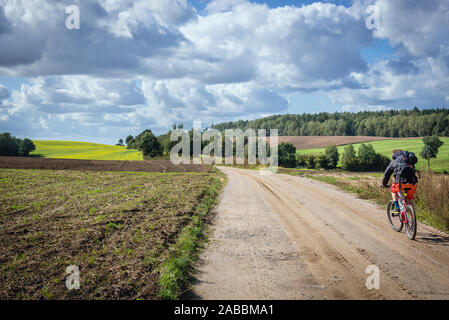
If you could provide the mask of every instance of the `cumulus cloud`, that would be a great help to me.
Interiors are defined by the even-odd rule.
[[[117,76],[126,77],[138,73],[143,58],[163,54],[165,50],[178,46],[183,39],[176,26],[192,17],[194,10],[183,0],[174,0],[164,5],[154,1],[138,1],[134,2],[106,0],[99,2],[95,1],[67,0],[62,1],[42,0],[17,1],[1,0],[0,4],[8,21],[14,25],[9,31],[0,35],[2,51],[0,55],[0,71],[6,74],[20,76],[76,74],[91,74],[97,76]],[[80,7],[81,26],[80,30],[66,30],[65,21],[68,16],[65,11],[66,6],[75,4]]]
[[[0,126],[14,132],[24,127],[18,123],[27,123],[27,130],[57,136],[72,136],[78,134],[107,137],[139,132],[148,127],[162,134],[175,122],[187,124],[195,119],[210,123],[286,112],[291,107],[286,98],[291,92],[318,92],[326,94],[344,110],[375,110],[396,107],[429,106],[447,106],[449,99],[447,88],[449,76],[449,2],[442,0],[418,1],[356,0],[348,7],[319,2],[299,7],[289,6],[274,8],[246,0],[210,1],[202,12],[198,12],[191,3],[185,0],[155,1],[95,0],[30,0],[26,1],[0,0],[0,75],[29,77],[29,82],[16,91],[0,85]],[[362,58],[360,49],[374,44],[375,39],[387,39],[395,51],[393,55],[387,59],[369,63]],[[79,5],[81,13],[81,30],[65,29],[65,7],[70,4]],[[379,7],[381,15],[380,25],[374,30],[367,29],[365,8],[372,3]]]
[[[346,87],[330,91],[329,93],[334,102],[342,103],[347,108],[358,109],[362,106],[373,109],[381,107],[397,108],[418,106],[423,107],[444,107],[448,105],[447,83],[449,82],[449,2],[433,0],[429,1],[407,1],[403,0],[393,1],[380,0],[372,2],[380,8],[381,22],[378,28],[373,33],[374,37],[388,39],[391,45],[396,49],[395,56],[388,60],[376,62],[365,73],[355,72],[351,74],[351,78],[358,83],[359,88],[350,88]]]
[[[9,99],[10,94],[9,90],[3,85],[0,84],[0,107],[2,104],[4,99],[5,101],[8,97]]]

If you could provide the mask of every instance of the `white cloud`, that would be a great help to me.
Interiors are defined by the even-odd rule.
[[[4,100],[8,98],[9,98],[10,94],[9,90],[4,86],[5,85],[0,84],[0,107],[2,104],[3,100]]]
[[[285,97],[292,92],[324,92],[345,110],[379,109],[397,107],[430,106],[440,107],[448,104],[447,85],[449,78],[449,2],[444,0],[412,1],[360,0],[347,7],[326,3],[315,3],[298,7],[273,8],[245,0],[211,1],[200,15],[188,1],[66,0],[62,1],[42,0],[0,0],[0,73],[4,75],[30,77],[20,90],[9,90],[0,84],[0,127],[16,133],[26,127],[31,136],[73,136],[81,133],[89,137],[114,137],[138,132],[147,127],[162,132],[170,128],[173,122],[183,122],[187,125],[193,121],[216,122],[286,112],[289,105]],[[395,50],[392,58],[368,64],[361,58],[360,49],[372,44],[375,38],[388,40]],[[81,12],[81,29],[76,31],[65,30],[65,7],[69,4],[79,5]],[[369,3],[380,7],[381,23],[377,31],[365,28],[365,8]]]

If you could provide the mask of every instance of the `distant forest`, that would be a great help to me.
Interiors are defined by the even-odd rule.
[[[279,136],[369,136],[392,137],[420,137],[432,135],[443,136],[449,136],[449,109],[425,109],[421,110],[415,108],[412,110],[396,110],[368,112],[349,113],[351,112],[339,113],[295,114],[275,115],[255,120],[247,121],[242,120],[217,124],[211,127],[219,130],[232,129],[278,129]]]

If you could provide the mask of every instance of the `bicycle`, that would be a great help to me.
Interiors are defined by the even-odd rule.
[[[391,210],[394,206],[394,201],[390,200],[387,206],[387,214],[389,222],[392,228],[397,232],[401,232],[405,223],[407,237],[411,240],[415,239],[417,231],[417,223],[415,211],[413,204],[407,200],[407,192],[411,190],[411,188],[404,188],[404,193],[403,194],[401,184],[399,184],[398,200],[400,209],[400,213],[391,213]],[[389,188],[389,186],[381,186],[384,188]]]

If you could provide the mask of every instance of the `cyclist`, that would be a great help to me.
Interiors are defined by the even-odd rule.
[[[387,188],[389,180],[393,173],[396,181],[391,185],[392,198],[394,202],[394,207],[391,212],[396,213],[400,212],[398,200],[399,184],[401,184],[401,189],[409,189],[407,192],[407,200],[412,201],[417,187],[418,179],[415,174],[415,170],[414,166],[418,160],[414,153],[397,149],[392,152],[392,160],[385,171],[382,183],[382,187]]]

